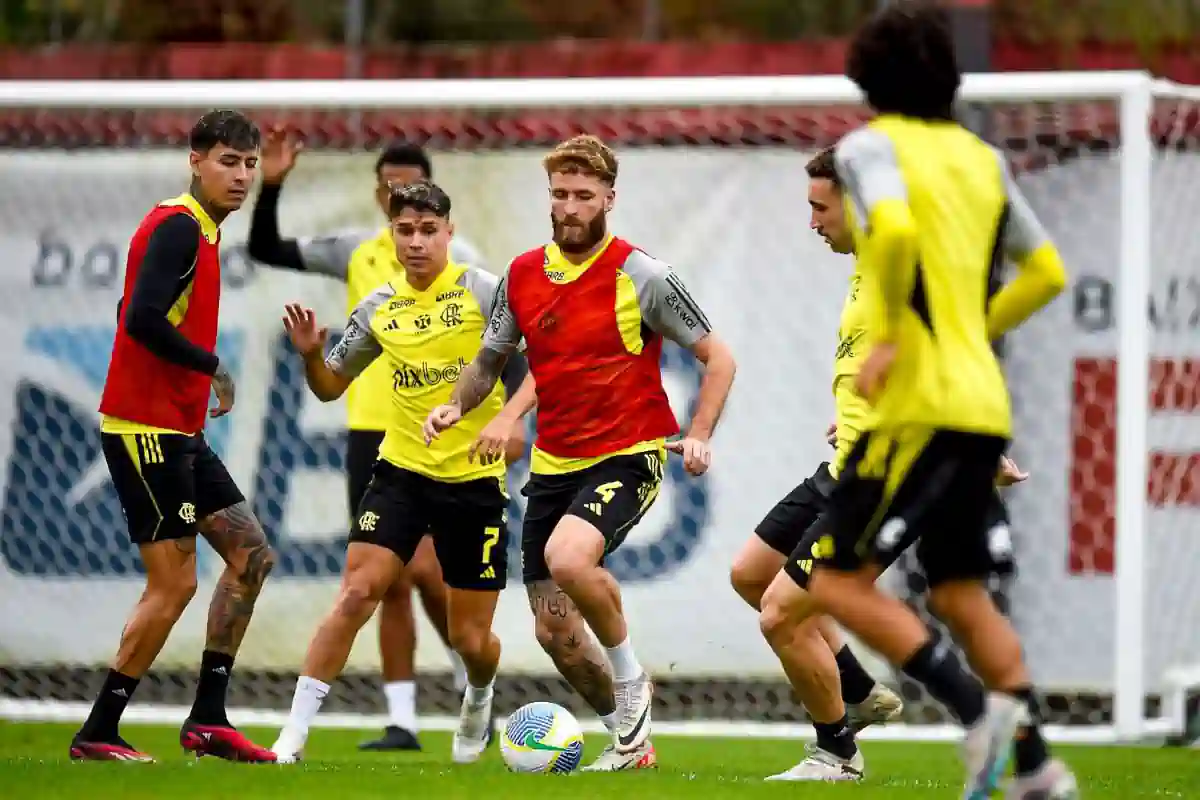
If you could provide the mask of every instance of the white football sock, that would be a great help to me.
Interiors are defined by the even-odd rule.
[[[328,684],[308,676],[299,676],[288,719],[280,738],[282,740],[286,734],[295,745],[302,747],[307,737],[309,729],[330,689]]]
[[[468,683],[465,690],[465,695],[469,704],[476,706],[486,701],[493,694],[494,679],[484,687],[477,687],[473,686]]]
[[[644,671],[635,654],[628,635],[625,640],[615,647],[605,648],[613,669],[613,678],[615,682],[625,682],[633,680],[641,676]]]
[[[605,727],[611,733],[615,733],[619,724],[620,718],[619,710],[614,710],[614,712],[600,717]]]
[[[417,729],[416,702],[416,684],[412,680],[388,682],[384,686],[384,691],[387,702],[389,720],[389,724],[415,733]]]
[[[460,692],[464,691],[468,684],[467,673],[465,665],[458,653],[451,649],[447,648],[448,655],[452,668],[455,689]]]

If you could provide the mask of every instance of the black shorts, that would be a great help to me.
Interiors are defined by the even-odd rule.
[[[245,498],[219,458],[208,445],[202,434],[193,435],[157,433],[121,434],[101,433],[102,449],[127,522],[131,541],[137,545],[196,536],[198,530],[197,523],[212,514],[242,502]]]
[[[455,589],[487,591],[500,591],[507,583],[507,513],[508,501],[503,478],[489,477],[458,483],[442,482],[398,467],[386,461],[376,461],[371,480],[352,521],[349,543],[369,543],[390,549],[406,564],[411,560],[422,538],[431,534],[446,584]]]
[[[985,514],[989,545],[993,561],[990,572],[1000,576],[1007,576],[1014,573],[1015,565],[1012,548],[1008,511],[998,490],[993,489]],[[814,561],[821,560],[828,549],[828,544],[822,542],[822,537],[831,533],[828,515],[818,516],[801,537],[784,566],[785,573],[800,587],[807,590],[809,578]],[[879,567],[883,570],[889,568],[901,554],[897,549],[886,553],[880,553]]]
[[[384,431],[352,429],[348,431],[345,460],[345,466],[347,481],[348,507],[352,516],[358,507],[370,482],[378,455],[379,449],[385,435]]]
[[[522,555],[523,577],[526,584],[549,579],[550,575],[545,556],[545,548],[555,528],[565,515],[576,516],[594,525],[605,536],[605,554],[615,551],[657,498],[663,480],[664,460],[661,452],[652,451],[630,455],[613,456],[580,471],[561,474],[532,474],[522,490],[528,500],[524,514],[522,533]]]
[[[915,544],[917,561],[931,587],[950,580],[981,579],[1011,569],[1011,548],[1002,546],[1008,541],[1007,516],[996,494],[995,481],[1007,440],[1001,437],[953,431],[924,429],[893,436],[876,431],[862,435],[850,453],[845,468],[830,497],[829,509],[821,524],[827,526],[808,547],[815,564],[852,572],[867,563],[887,567],[908,548]],[[996,525],[997,513],[1006,523]]]
[[[771,509],[755,529],[756,535],[766,544],[781,554],[788,555],[794,551],[805,534],[826,508],[835,481],[829,472],[827,462],[819,465],[815,472],[792,490]]]

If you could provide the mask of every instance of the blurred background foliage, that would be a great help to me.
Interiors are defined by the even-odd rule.
[[[367,45],[531,41],[561,38],[592,39],[783,40],[843,36],[878,4],[878,0],[531,0],[0,0],[0,43],[28,46],[92,43],[241,42],[291,42],[339,44],[344,40],[347,3],[360,2]],[[1166,45],[1194,41],[1200,32],[1200,0],[993,0],[996,35],[1038,44],[1060,44],[1067,49],[1085,42],[1132,42],[1147,53]]]

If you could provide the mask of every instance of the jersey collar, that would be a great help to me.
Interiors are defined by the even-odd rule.
[[[202,234],[208,243],[214,244],[218,241],[219,233],[219,226],[211,218],[196,198],[188,192],[159,204],[163,206],[184,206],[200,225]]]
[[[547,272],[561,272],[570,280],[577,278],[589,269],[606,251],[614,239],[613,233],[608,233],[593,256],[580,264],[576,264],[567,260],[556,243],[551,243],[545,247],[545,268]]]

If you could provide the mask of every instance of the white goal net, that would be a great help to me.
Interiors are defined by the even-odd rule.
[[[561,81],[141,84],[4,82],[0,88],[0,287],[0,553],[0,709],[45,712],[90,699],[140,588],[139,566],[99,449],[97,401],[107,365],[128,237],[150,206],[187,188],[186,133],[198,114],[214,106],[244,109],[264,127],[283,124],[304,138],[307,147],[283,191],[279,215],[284,236],[312,236],[383,225],[372,196],[374,153],[395,138],[427,145],[436,179],[453,197],[456,225],[495,268],[548,237],[543,151],[578,131],[598,134],[616,147],[621,160],[614,228],[677,268],[737,356],[740,368],[709,475],[696,481],[673,465],[662,498],[614,558],[639,655],[658,680],[656,721],[803,722],[751,612],[728,586],[731,559],[766,511],[829,454],[822,435],[831,416],[830,377],[838,315],[851,264],[809,230],[804,162],[868,117],[848,82],[836,77]],[[1019,576],[996,590],[1018,625],[1051,722],[1077,739],[1129,738],[1181,728],[1184,685],[1200,657],[1200,303],[1200,109],[1193,95],[1139,75],[1027,73],[968,77],[964,106],[985,136],[1009,154],[1020,184],[1063,252],[1072,279],[1068,292],[1003,343],[1018,420],[1014,456],[1033,476],[1009,492]],[[240,653],[233,690],[237,706],[284,710],[308,639],[336,589],[349,513],[343,484],[344,408],[312,399],[278,322],[284,301],[301,300],[337,329],[345,315],[345,288],[331,279],[266,268],[246,256],[249,207],[225,222],[221,354],[240,385],[235,413],[211,425],[208,433],[269,533],[280,557]],[[503,712],[534,698],[553,697],[579,710],[536,642],[515,566],[496,621],[505,649],[498,700]],[[205,602],[191,606],[138,694],[138,703],[187,704],[204,635]],[[328,709],[380,712],[374,626],[362,634]],[[418,650],[423,713],[452,713],[456,707],[443,648],[425,623]],[[865,652],[875,674],[902,688],[909,705],[903,735],[918,735],[947,720],[941,708]],[[700,373],[687,355],[670,348],[663,360],[673,405],[684,417]],[[921,578],[902,563],[887,577],[892,588],[917,602]],[[220,570],[216,556],[202,547],[200,598]]]

